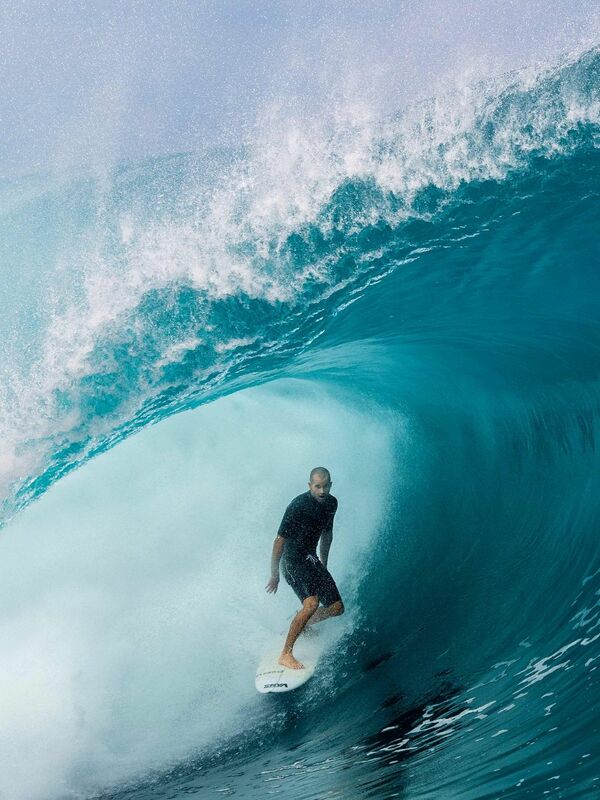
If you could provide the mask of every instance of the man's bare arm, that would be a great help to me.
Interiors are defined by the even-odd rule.
[[[331,531],[323,531],[320,538],[320,559],[324,566],[327,567],[328,556],[332,541],[333,536],[333,532]]]
[[[285,541],[284,537],[277,535],[273,544],[271,560],[271,576],[266,586],[267,593],[276,592],[280,578],[279,573],[279,565],[281,558]]]

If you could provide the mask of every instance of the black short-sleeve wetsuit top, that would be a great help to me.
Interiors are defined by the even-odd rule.
[[[316,555],[316,545],[322,533],[332,530],[333,520],[338,504],[337,499],[330,494],[324,501],[317,501],[308,491],[293,499],[285,511],[278,533],[285,541],[283,553],[283,576],[302,603],[308,596],[316,596],[325,607],[341,600],[338,589],[332,576]]]
[[[277,534],[283,537],[285,541],[283,556],[288,565],[296,562],[305,560],[307,555],[316,555],[316,547],[321,534],[325,531],[332,531],[333,521],[338,505],[338,501],[333,495],[329,495],[322,501],[315,499],[309,490],[294,498],[288,506],[285,512]]]

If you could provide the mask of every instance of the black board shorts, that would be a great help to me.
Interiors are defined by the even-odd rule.
[[[302,560],[294,560],[289,564],[286,560],[283,565],[283,576],[302,603],[308,596],[317,596],[319,600],[326,607],[341,599],[337,586],[332,576],[320,560],[315,556],[309,554]]]

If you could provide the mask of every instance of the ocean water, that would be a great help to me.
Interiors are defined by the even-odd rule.
[[[600,50],[587,48],[556,61],[434,96],[383,119],[351,112],[304,125],[268,113],[244,147],[121,163],[113,168],[26,177],[0,184],[0,249],[3,265],[0,406],[0,484],[4,525],[0,542],[0,797],[4,799],[241,797],[336,798],[590,798],[600,796],[599,682],[600,636],[600,257]],[[314,680],[290,696],[258,696],[253,687],[254,665],[296,606],[290,589],[265,594],[272,540],[287,502],[305,488],[309,469],[328,465],[339,502],[330,561],[348,612],[324,627],[325,654]]]

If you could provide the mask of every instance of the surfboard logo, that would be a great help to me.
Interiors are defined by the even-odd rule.
[[[270,683],[264,685],[264,688],[278,688],[283,687],[287,688],[289,684],[285,683]]]

